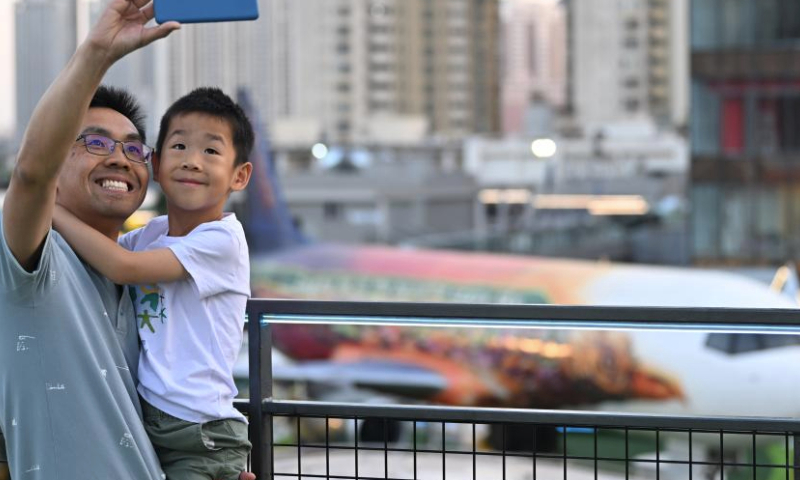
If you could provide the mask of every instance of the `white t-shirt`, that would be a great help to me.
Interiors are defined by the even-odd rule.
[[[170,248],[191,277],[183,280],[153,285],[130,285],[129,291],[134,304],[141,343],[138,391],[147,402],[171,415],[190,422],[201,423],[224,418],[235,418],[244,421],[244,417],[233,407],[233,400],[238,392],[233,381],[232,369],[242,344],[246,302],[250,295],[249,278],[249,254],[242,226],[233,214],[226,214],[221,220],[201,224],[184,237],[169,237],[167,216],[156,217],[144,227],[122,236],[118,242],[128,250],[137,251]]]

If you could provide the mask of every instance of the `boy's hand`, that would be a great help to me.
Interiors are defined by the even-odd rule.
[[[56,204],[53,211],[53,215],[52,220],[54,229],[58,230],[60,225],[62,225],[66,222],[71,221],[75,221],[75,218],[73,214],[60,205]],[[0,480],[2,480],[1,476]]]
[[[253,473],[249,472],[242,472],[239,477],[239,480],[256,480],[256,476]]]
[[[144,27],[154,16],[154,7],[152,1],[146,0],[111,0],[109,4],[98,21],[89,33],[86,43],[105,52],[108,61],[112,63],[127,54],[156,40],[165,37],[171,32],[180,28],[180,24],[176,22],[167,22],[160,25],[149,27]]]

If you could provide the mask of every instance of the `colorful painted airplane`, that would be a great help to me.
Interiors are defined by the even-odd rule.
[[[539,408],[605,408],[663,413],[800,416],[800,406],[796,401],[800,379],[800,336],[746,333],[561,331],[415,328],[276,325],[273,332],[275,347],[294,362],[275,362],[275,380],[333,384],[389,394],[397,398],[457,405]],[[797,308],[796,301],[752,280],[730,273],[681,268],[642,266],[491,254],[401,249],[383,246],[351,246],[309,242],[296,230],[283,197],[265,137],[260,136],[254,157],[254,178],[249,188],[246,224],[251,250],[253,297],[335,300],[485,303],[538,303],[576,305]],[[246,97],[243,100],[260,133],[264,132]],[[241,361],[238,374],[246,376],[246,362]]]

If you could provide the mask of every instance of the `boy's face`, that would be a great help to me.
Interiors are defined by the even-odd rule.
[[[153,167],[155,177],[167,197],[169,214],[178,215],[196,224],[220,219],[230,192],[244,189],[249,181],[252,168],[250,163],[234,166],[236,156],[231,127],[225,120],[203,113],[186,113],[174,117],[170,122],[161,151],[154,156]]]

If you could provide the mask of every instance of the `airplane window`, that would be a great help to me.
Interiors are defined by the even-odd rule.
[[[776,348],[795,345],[800,345],[800,336],[796,335],[764,335],[765,348]]]
[[[729,354],[739,354],[783,347],[800,345],[800,335],[761,334],[745,333],[712,333],[708,335],[706,343],[707,347]]]
[[[706,342],[706,346],[713,349],[721,351],[725,353],[733,353],[732,348],[732,338],[731,334],[723,333],[712,333],[709,334]]]
[[[735,345],[734,349],[734,353],[743,353],[762,350],[761,335],[753,334],[735,334],[733,344]]]

